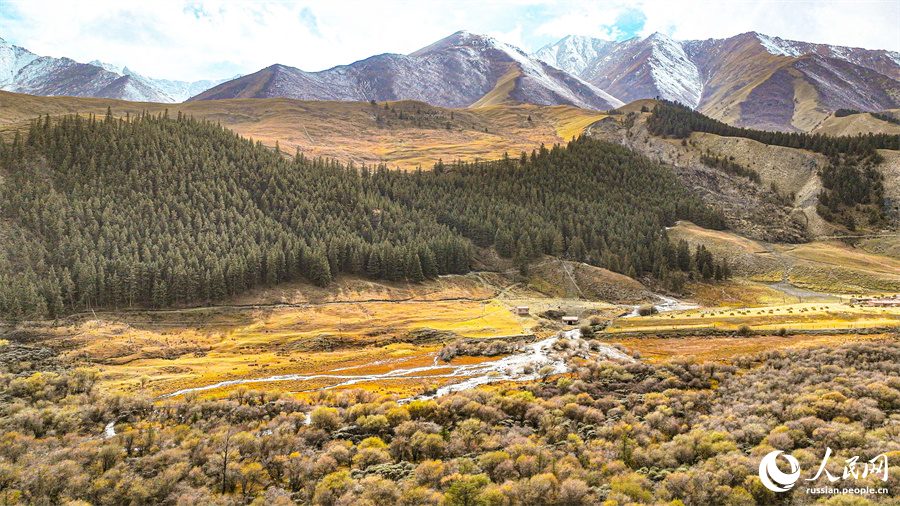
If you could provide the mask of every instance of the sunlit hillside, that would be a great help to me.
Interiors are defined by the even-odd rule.
[[[323,156],[358,165],[384,163],[393,168],[413,169],[419,166],[429,170],[440,158],[447,162],[498,159],[506,152],[515,157],[523,151],[530,152],[540,146],[566,142],[583,131],[591,123],[605,116],[601,113],[569,106],[495,105],[464,109],[445,109],[414,101],[381,102],[374,104],[363,102],[315,102],[286,99],[247,99],[192,102],[180,104],[160,104],[92,98],[46,97],[0,92],[0,130],[9,135],[16,128],[26,128],[28,120],[44,115],[83,114],[104,115],[109,106],[116,117],[134,116],[146,111],[155,114],[168,110],[173,117],[179,112],[217,122],[245,137],[250,137],[274,148],[276,141],[283,151],[293,154],[298,149],[308,157]]]

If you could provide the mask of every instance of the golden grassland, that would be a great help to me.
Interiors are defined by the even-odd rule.
[[[453,331],[463,336],[490,337],[536,332],[537,317],[517,317],[510,309],[523,300],[507,301],[491,300],[484,304],[470,301],[375,303],[359,303],[276,309],[254,312],[251,323],[226,327],[220,322],[189,326],[114,323],[92,320],[67,329],[59,335],[70,357],[99,364],[103,386],[121,392],[143,391],[154,396],[235,379],[266,378],[279,375],[379,375],[395,370],[436,365],[435,355],[443,342],[416,338],[415,330]],[[813,303],[770,307],[698,309],[668,314],[614,320],[614,327],[600,338],[641,352],[651,362],[678,355],[694,355],[703,361],[771,349],[824,344],[835,345],[858,339],[875,339],[879,336],[858,336],[844,332],[831,335],[805,335],[806,330],[863,328],[869,326],[900,326],[900,311],[831,304]],[[418,378],[374,378],[345,385],[407,397],[450,381],[438,376],[450,373],[450,367],[417,373]],[[241,389],[307,393],[320,388],[332,387],[347,380],[338,378],[304,378],[285,381],[265,381],[206,390],[201,395],[224,396]],[[616,337],[616,332],[658,332],[672,329],[711,328],[735,330],[746,324],[761,335],[750,337],[698,337],[686,338]],[[456,357],[450,365],[493,360],[488,358]],[[796,335],[781,338],[770,334],[783,327]]]
[[[774,305],[785,302],[788,296],[783,292],[760,283],[744,279],[739,279],[731,282],[717,283],[694,283],[689,286],[692,292],[692,299],[702,306],[707,307],[743,307],[759,305]],[[791,297],[792,302],[797,298]]]
[[[303,302],[291,304],[261,305],[272,293],[257,293],[256,305],[162,311],[102,313],[93,319],[54,329],[48,344],[64,350],[69,358],[99,365],[102,371],[101,380],[108,388],[126,392],[140,388],[155,396],[186,388],[214,384],[223,381],[289,374],[315,374],[344,368],[344,374],[381,374],[402,363],[404,368],[431,364],[442,342],[453,340],[454,336],[491,338],[531,333],[539,321],[513,315],[514,303],[493,298],[481,300],[455,299],[463,295],[491,295],[466,277],[456,276],[402,289],[398,283],[388,287],[378,283],[345,278],[329,291],[303,286],[304,295],[295,295],[293,299],[319,299],[323,302]],[[319,379],[265,384],[276,391],[296,391],[332,385],[340,381]],[[418,393],[430,386],[416,380],[391,380],[391,388],[403,387],[407,393]],[[392,290],[409,298],[363,301]],[[218,395],[237,388],[233,386],[208,392]],[[384,382],[363,382],[356,386],[370,386]],[[348,298],[344,301],[327,300],[340,295]],[[280,287],[278,298],[291,290]],[[261,388],[263,384],[252,383],[250,388]],[[243,296],[246,303],[252,294]]]
[[[774,331],[784,328],[789,331],[820,330],[834,329],[839,330],[886,326],[900,326],[900,308],[880,308],[838,303],[809,302],[805,303],[738,308],[732,307],[704,308],[639,317],[616,319],[607,332],[654,332],[687,329],[712,329],[735,331],[745,326],[755,331]]]
[[[668,229],[668,233],[669,237],[676,241],[682,239],[693,239],[716,246],[720,248],[726,248],[752,254],[763,254],[769,251],[763,244],[754,240],[725,231],[721,231],[703,228],[689,221],[681,220],[675,226]]]
[[[551,308],[586,317],[594,314],[606,319],[623,313],[627,306],[565,298],[544,297],[526,292],[509,293],[509,287],[479,285],[485,276],[451,276],[417,286],[375,283],[345,276],[327,290],[299,284],[247,294],[238,302],[255,304],[161,311],[112,312],[53,329],[47,343],[77,362],[94,364],[101,369],[101,383],[107,388],[125,393],[139,391],[155,396],[232,380],[269,378],[280,375],[318,375],[359,376],[384,374],[394,370],[436,365],[436,351],[455,336],[497,338],[529,334],[546,337],[564,326],[541,318],[536,313]],[[900,311],[821,302],[753,307],[750,299],[745,307],[704,308],[642,317],[615,319],[609,332],[597,337],[641,351],[650,359],[689,354],[705,360],[778,347],[840,343],[849,339],[848,334],[782,338],[766,335],[743,338],[634,338],[632,334],[617,336],[620,332],[643,332],[711,328],[735,332],[744,324],[759,334],[771,334],[784,327],[799,335],[807,330],[863,328],[869,326],[900,325]],[[450,367],[416,373],[417,378],[362,378],[344,386],[409,396],[460,378],[440,377],[451,372]],[[297,393],[302,396],[316,390],[343,384],[348,379],[319,377],[257,382],[205,390],[200,395],[218,397],[249,389]],[[727,284],[696,284],[693,289],[721,290],[739,297],[749,286]],[[493,359],[456,357],[451,366]],[[513,307],[528,304],[531,315],[516,316]],[[460,295],[485,295],[484,299],[463,299]],[[752,292],[774,298],[775,294]]]
[[[457,337],[492,338],[530,334],[545,338],[565,326],[538,316],[547,309],[558,309],[587,323],[592,315],[614,322],[611,329],[598,337],[662,356],[685,354],[721,358],[733,353],[751,352],[778,343],[789,345],[839,342],[846,337],[811,336],[790,340],[764,335],[748,338],[640,339],[638,346],[631,344],[632,334],[618,336],[623,332],[663,333],[671,330],[710,329],[734,333],[746,324],[757,334],[773,334],[783,327],[794,334],[832,329],[838,336],[859,327],[900,326],[900,310],[851,306],[804,295],[802,300],[774,287],[742,277],[728,282],[689,284],[693,300],[704,308],[635,318],[615,318],[630,311],[630,306],[584,299],[583,292],[594,298],[592,286],[615,281],[605,270],[584,268],[575,270],[575,277],[545,275],[541,278],[560,287],[540,291],[531,281],[504,272],[480,272],[462,276],[447,276],[419,284],[376,282],[342,274],[329,287],[320,288],[301,282],[256,289],[212,307],[146,311],[115,311],[90,313],[51,330],[48,344],[80,363],[93,364],[101,369],[101,383],[107,388],[125,393],[140,390],[154,396],[231,380],[268,378],[279,375],[378,375],[400,368],[433,366],[439,347]],[[780,262],[835,263],[882,278],[892,276],[893,264],[881,260],[880,256],[837,243],[816,243],[799,246],[767,245],[683,223],[669,231],[673,234],[692,235],[753,257],[767,254]],[[346,385],[407,397],[461,378],[439,377],[450,370],[438,369],[417,374],[418,378],[375,378]],[[339,378],[297,378],[229,386],[203,391],[201,395],[224,396],[243,388],[302,393],[343,383]],[[547,261],[533,271],[568,269],[565,262]],[[530,306],[531,314],[519,317],[512,312],[517,305]],[[784,263],[792,281],[797,268]],[[472,358],[456,357],[453,365]]]
[[[670,239],[676,242],[683,239],[694,246],[703,244],[715,255],[728,261],[737,278],[744,278],[760,283],[775,283],[781,281],[788,281],[797,287],[827,294],[859,294],[900,291],[900,259],[834,240],[822,240],[804,244],[769,244],[751,240],[725,231],[708,230],[689,222],[680,222],[668,231]],[[895,245],[900,243],[900,237],[893,237],[882,240]],[[889,250],[888,246],[882,245],[884,250]],[[760,288],[747,288],[754,291]]]
[[[414,101],[397,101],[373,105],[367,102],[303,101],[279,98],[267,99],[244,99],[162,104],[75,97],[40,97],[0,91],[0,130],[8,136],[13,129],[26,127],[29,120],[42,115],[86,114],[103,115],[110,106],[115,117],[135,116],[145,110],[154,115],[168,110],[170,116],[184,114],[217,122],[243,136],[258,140],[271,147],[277,142],[283,151],[293,155],[297,149],[309,157],[323,156],[359,165],[382,163],[407,170],[419,167],[430,169],[440,158],[447,162],[459,159],[466,161],[496,159],[506,153],[514,157],[523,151],[529,152],[543,144],[565,143],[595,121],[605,116],[597,112],[569,106],[498,105],[461,109],[445,109]]]
[[[837,117],[832,114],[820,123],[813,132],[833,136],[853,136],[861,134],[874,133],[882,133],[892,135],[900,134],[900,126],[874,117],[868,113],[862,113],[841,117]]]
[[[801,334],[782,337],[770,335],[747,337],[683,338],[612,338],[609,342],[618,343],[633,351],[640,351],[643,360],[652,363],[659,363],[678,356],[691,356],[703,361],[726,359],[741,354],[754,354],[770,350],[818,346],[838,346],[855,342],[868,341],[896,341],[896,336],[879,334],[865,335],[846,334],[820,335]]]

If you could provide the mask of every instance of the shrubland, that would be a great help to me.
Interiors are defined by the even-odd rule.
[[[676,504],[696,505],[849,504],[892,504],[900,490],[900,351],[892,340],[739,355],[728,361],[699,362],[690,358],[675,358],[658,365],[637,362],[624,365],[578,358],[571,373],[526,384],[501,386],[409,402],[360,390],[322,391],[301,398],[239,388],[227,399],[204,399],[195,395],[162,401],[100,390],[95,384],[97,371],[58,364],[53,371],[0,373],[3,404],[0,413],[0,499],[6,504],[142,505],[147,504],[485,505]],[[839,481],[804,482],[788,492],[776,494],[763,487],[757,475],[760,458],[772,450],[783,450],[799,460],[805,479],[817,469],[828,447],[833,451],[827,468]],[[886,454],[891,465],[886,482],[875,476],[842,478],[844,461],[858,455],[861,462]],[[807,495],[803,488],[813,486],[890,488],[890,494],[867,497]],[[116,435],[103,429],[111,421]]]

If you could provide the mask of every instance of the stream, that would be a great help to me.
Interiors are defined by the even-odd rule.
[[[237,385],[287,381],[303,381],[321,379],[336,380],[335,384],[298,392],[326,390],[365,382],[418,379],[463,379],[459,382],[439,387],[434,394],[417,396],[401,400],[400,402],[429,399],[499,381],[528,381],[540,378],[540,370],[546,366],[552,367],[550,374],[560,374],[568,371],[565,356],[554,352],[553,344],[560,339],[580,340],[580,329],[558,332],[555,336],[527,345],[523,351],[494,360],[473,364],[451,365],[439,363],[435,352],[434,364],[427,366],[395,369],[386,373],[365,375],[340,374],[343,370],[353,369],[345,367],[317,374],[290,374],[248,379],[228,380],[209,385],[183,389],[159,396],[159,399],[171,398],[191,392],[199,392]],[[599,358],[633,361],[632,357],[609,345],[602,344],[600,350],[591,353]],[[423,374],[431,371],[448,371],[441,374]]]
[[[699,307],[698,305],[684,303],[676,299],[667,297],[657,294],[652,294],[662,301],[653,305],[659,313],[663,312],[695,309]],[[639,316],[638,311],[640,305],[632,306],[632,311],[626,315],[620,316],[623,318],[635,317]]]
[[[795,286],[786,278],[781,281],[774,283],[768,283],[767,286],[782,292],[792,297],[796,297],[798,302],[802,302],[805,298],[808,302],[813,299],[831,302],[840,301],[840,297],[834,295],[808,290]],[[785,300],[786,303],[794,301]]]
[[[103,435],[104,439],[110,439],[116,436],[117,434],[115,430],[115,421],[111,421],[105,426]]]

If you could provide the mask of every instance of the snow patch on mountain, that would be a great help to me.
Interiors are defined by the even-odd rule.
[[[653,78],[662,98],[678,101],[695,109],[699,105],[703,89],[703,85],[698,68],[687,56],[681,43],[661,34],[657,33],[650,36],[649,40],[653,46],[652,52],[647,61]]]
[[[155,91],[150,95],[161,95],[160,100],[164,102],[184,102],[189,98],[199,94],[206,90],[224,82],[241,77],[240,75],[225,79],[216,80],[182,81],[162,79],[157,79],[145,76],[126,67],[119,67],[115,65],[95,60],[89,63],[121,76],[129,76]],[[131,86],[132,90],[129,98],[122,97],[127,100],[147,100],[137,88],[143,88]]]
[[[199,94],[217,85],[242,76],[240,74],[231,78],[216,80],[203,80],[191,82],[166,80],[143,77],[146,82],[168,95],[176,102],[184,102],[189,98]]]
[[[88,64],[96,66],[113,73],[121,76],[125,75],[122,68],[115,65],[99,61],[100,60],[93,60]]]
[[[0,38],[0,89],[7,89],[7,86],[11,85],[17,72],[33,61],[40,57],[23,48],[8,43],[4,39]]]
[[[557,78],[548,74],[545,68],[546,64],[529,56],[521,50],[491,37],[482,37],[495,48],[504,52],[512,59],[517,62],[524,73],[540,82],[544,86],[562,98],[579,107],[591,109],[592,105],[586,102],[572,91],[569,87],[560,82]],[[608,93],[574,76],[569,76],[616,108],[625,104],[621,101]]]
[[[602,51],[613,43],[590,37],[570,35],[555,43],[546,45],[534,53],[534,57],[550,65],[576,75],[580,75],[589,65],[593,61],[600,57]]]
[[[221,83],[240,76],[219,80],[205,80],[190,82],[150,78],[116,65],[96,60],[83,64],[67,58],[40,57],[23,48],[11,44],[0,38],[0,89],[38,95],[64,95],[115,98],[124,100],[161,102],[170,103],[183,101]]]
[[[802,56],[804,53],[790,41],[782,39],[778,37],[772,37],[762,34],[757,33],[756,36],[765,49],[771,54],[775,55],[797,57]]]

